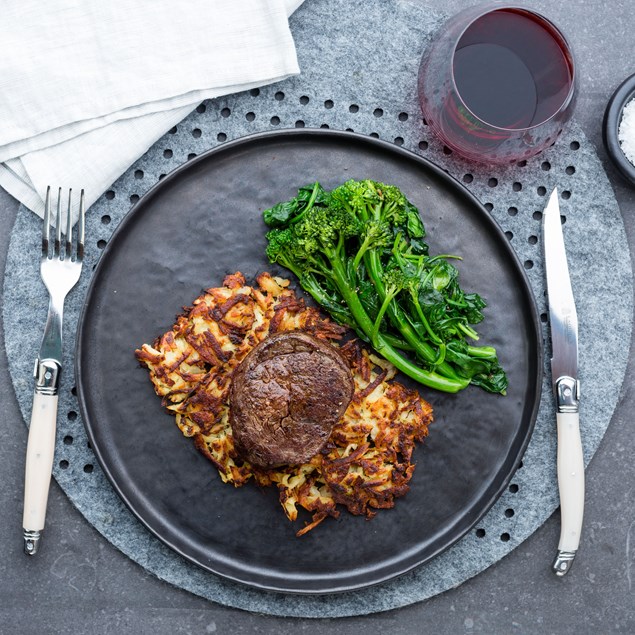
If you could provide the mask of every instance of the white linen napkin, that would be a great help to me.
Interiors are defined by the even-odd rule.
[[[168,130],[189,114],[201,101],[279,81],[300,71],[287,18],[304,0],[190,0],[182,5],[164,0],[49,0],[44,5],[38,0],[10,0],[4,4],[0,30],[0,56],[3,60],[0,80],[0,185],[26,206],[42,216],[46,186],[84,188],[88,207],[137,159]]]

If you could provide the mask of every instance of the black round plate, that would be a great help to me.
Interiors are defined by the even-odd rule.
[[[467,190],[438,167],[398,147],[360,135],[331,131],[302,129],[256,135],[228,143],[194,159],[164,178],[136,204],[114,233],[93,276],[80,321],[76,355],[77,386],[82,415],[96,456],[118,493],[137,517],[164,543],[207,570],[259,588],[298,593],[325,593],[360,588],[392,578],[426,561],[454,543],[480,519],[504,489],[517,466],[531,434],[540,397],[542,345],[535,301],[523,271],[499,226]],[[496,346],[511,383],[505,398],[471,387],[456,396],[421,389],[436,413],[428,439],[415,453],[416,468],[409,493],[391,510],[382,510],[370,521],[343,512],[338,520],[328,519],[301,539],[294,536],[302,524],[286,520],[273,488],[263,491],[250,484],[238,489],[222,483],[214,467],[184,438],[155,395],[146,371],[136,363],[133,351],[170,328],[176,315],[206,287],[219,286],[227,273],[241,270],[250,281],[261,271],[286,274],[266,261],[262,210],[293,196],[299,186],[318,180],[328,189],[350,178],[370,178],[397,185],[422,212],[432,252],[460,254],[463,288],[479,292],[489,302],[486,319],[479,328],[483,342]]]

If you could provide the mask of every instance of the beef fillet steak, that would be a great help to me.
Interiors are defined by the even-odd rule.
[[[331,345],[300,331],[291,331],[277,334],[267,338],[251,350],[234,373],[230,396],[230,422],[237,453],[252,464],[262,467],[300,464],[308,461],[322,449],[331,434],[332,429],[346,409],[353,395],[354,385],[350,368],[339,352]]]

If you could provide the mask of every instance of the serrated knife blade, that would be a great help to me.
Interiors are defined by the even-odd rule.
[[[578,321],[568,268],[557,191],[557,187],[552,193],[543,213],[543,241],[552,349],[551,369],[552,373],[552,382],[556,403],[557,439],[557,467],[561,514],[561,531],[557,554],[552,567],[556,575],[563,576],[569,571],[579,546],[584,510],[584,465],[579,423],[579,410],[580,388],[578,377]]]

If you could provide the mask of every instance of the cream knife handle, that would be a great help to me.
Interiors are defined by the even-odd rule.
[[[24,504],[23,520],[24,538],[24,550],[29,555],[34,555],[38,550],[40,535],[44,527],[49,488],[51,479],[55,442],[58,396],[41,394],[35,391],[28,438],[26,458]]]
[[[585,490],[583,453],[579,425],[579,415],[576,411],[571,413],[557,412],[557,467],[561,514],[561,530],[557,556],[553,565],[553,570],[556,575],[563,576],[569,571],[579,545],[584,511],[584,494]]]

